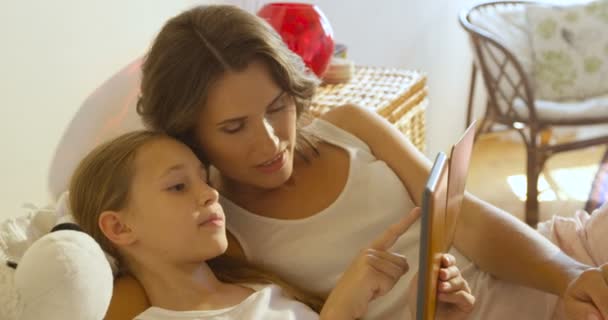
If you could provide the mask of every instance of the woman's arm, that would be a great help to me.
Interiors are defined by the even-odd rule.
[[[464,201],[455,237],[455,246],[463,253],[483,269],[500,278],[564,296],[568,287],[576,279],[589,267],[577,262],[564,254],[555,246],[526,225],[503,211],[468,194]],[[397,129],[376,113],[354,106],[344,106],[330,111],[323,115],[324,119],[350,132],[368,144],[375,156],[387,163],[401,179],[415,203],[420,204],[424,186],[430,170],[431,162],[413,146]],[[605,282],[595,284],[591,294],[603,298],[608,295],[608,286]],[[601,280],[601,272],[595,270],[593,274],[596,280]],[[603,303],[594,303],[598,309],[606,308],[608,317],[608,306],[599,306]],[[588,282],[582,286],[590,286]]]
[[[112,297],[109,308],[104,319],[109,320],[115,320],[132,319],[139,314],[145,311],[150,305],[145,292],[138,280],[131,276],[127,275],[117,278],[114,282],[114,288]]]
[[[522,284],[559,295],[563,294],[571,281],[589,267],[576,261],[565,254],[557,247],[537,232],[519,220],[503,211],[466,193],[454,241],[457,248],[464,254],[472,259],[481,269],[486,270],[503,279]]]

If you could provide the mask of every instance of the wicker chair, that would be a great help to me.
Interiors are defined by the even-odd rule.
[[[601,116],[576,115],[545,117],[539,101],[535,100],[532,79],[524,69],[522,62],[508,47],[500,34],[489,31],[472,22],[472,16],[503,9],[523,8],[536,3],[527,1],[503,1],[479,4],[462,11],[459,17],[460,23],[470,36],[475,57],[472,68],[467,117],[467,127],[471,121],[472,105],[476,75],[480,70],[487,92],[487,97],[485,113],[478,129],[478,134],[491,131],[496,123],[517,130],[526,146],[527,158],[527,176],[526,223],[535,227],[539,218],[539,210],[537,185],[539,176],[548,157],[556,153],[608,143],[608,135],[585,139],[558,143],[550,138],[552,129],[561,126],[584,126],[608,123],[608,113]]]

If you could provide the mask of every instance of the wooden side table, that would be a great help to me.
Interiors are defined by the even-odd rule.
[[[335,107],[347,104],[353,104],[372,109],[396,126],[399,130],[407,136],[418,149],[424,152],[426,144],[425,137],[425,113],[428,103],[426,76],[423,72],[394,68],[356,66],[353,76],[349,82],[340,84],[328,84],[320,86],[312,102],[311,111],[313,116],[317,116]]]

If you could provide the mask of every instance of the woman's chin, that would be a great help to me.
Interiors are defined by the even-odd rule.
[[[275,189],[280,187],[284,185],[290,179],[292,171],[290,166],[289,168],[283,168],[279,171],[260,177],[257,184],[260,188],[267,189]]]

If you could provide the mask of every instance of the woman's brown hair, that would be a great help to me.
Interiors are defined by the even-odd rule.
[[[137,110],[148,128],[164,132],[180,140],[190,146],[200,158],[205,158],[204,152],[199,147],[196,134],[198,114],[205,105],[211,86],[226,72],[244,70],[253,60],[259,60],[265,63],[277,85],[295,100],[298,117],[307,111],[319,81],[305,66],[301,58],[288,48],[273,28],[260,18],[234,6],[224,5],[197,6],[174,17],[167,22],[158,34],[145,58],[142,68],[141,94],[137,104]],[[313,137],[300,130],[298,125],[296,151],[307,159],[305,150],[311,150],[317,154]]]
[[[130,272],[119,251],[103,233],[98,224],[101,213],[108,210],[119,211],[127,207],[129,201],[131,188],[135,170],[134,159],[139,149],[146,144],[157,139],[168,138],[165,134],[143,130],[124,134],[97,147],[86,156],[80,163],[71,179],[69,190],[70,209],[76,221],[84,231],[90,235],[99,243],[103,250],[117,259],[121,272]],[[273,283],[282,287],[287,294],[300,301],[305,303],[318,312],[323,304],[322,300],[290,285],[274,275],[265,272],[239,259],[222,255],[207,262],[220,280],[231,283]]]

